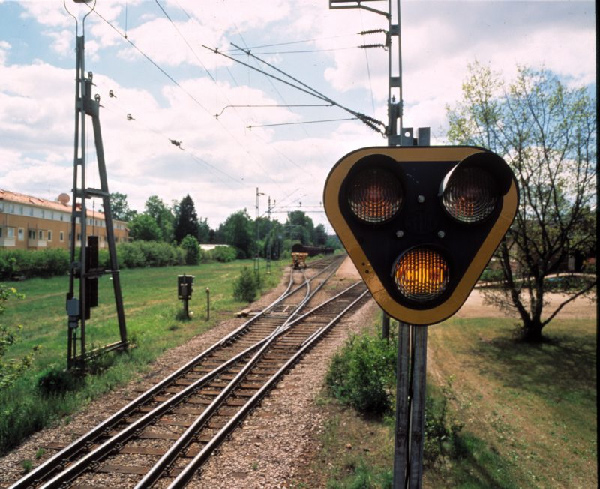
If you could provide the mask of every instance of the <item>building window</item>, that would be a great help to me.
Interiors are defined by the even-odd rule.
[[[39,230],[39,240],[43,240],[43,230]]]
[[[29,229],[28,232],[28,238],[31,240],[35,240],[36,238],[36,231],[33,229]]]
[[[45,210],[42,209],[41,212],[41,218],[45,218]]]
[[[34,210],[33,208],[29,208],[29,216],[31,216],[31,218],[34,214]]]
[[[48,231],[47,234],[47,239],[48,241],[52,241],[52,231]]]
[[[62,231],[61,230],[59,236],[60,242],[64,242],[64,232]]]
[[[18,231],[18,239],[19,241],[23,241],[24,239],[24,230],[23,228],[19,228]]]
[[[19,206],[19,214],[22,215],[23,215],[23,206]]]

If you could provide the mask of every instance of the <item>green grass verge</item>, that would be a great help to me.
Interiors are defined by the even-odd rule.
[[[429,349],[437,375],[430,377],[427,389],[427,436],[424,484],[426,488],[448,487],[466,489],[508,489],[546,487],[591,487],[595,485],[597,447],[596,434],[596,347],[594,319],[555,319],[546,332],[547,341],[537,346],[514,341],[514,319],[465,319],[455,318],[431,329]],[[322,437],[322,449],[315,461],[314,473],[321,471],[327,474],[326,487],[338,489],[391,487],[394,417],[367,419],[329,396],[319,401],[329,413],[330,420]],[[379,334],[379,313],[367,331],[371,335]]]
[[[122,270],[120,274],[129,340],[136,345],[128,354],[111,354],[95,365],[100,374],[87,376],[82,383],[63,393],[54,395],[43,395],[38,388],[39,379],[51,372],[62,370],[66,364],[66,340],[67,318],[65,310],[65,299],[69,278],[33,279],[16,283],[6,283],[27,296],[21,300],[11,300],[6,303],[7,308],[0,320],[5,324],[23,326],[18,343],[11,346],[7,358],[18,358],[30,351],[36,345],[42,345],[32,366],[12,387],[0,392],[0,453],[5,453],[32,433],[61,419],[68,422],[68,416],[85,406],[92,400],[144,372],[148,364],[166,350],[181,344],[218,323],[247,304],[233,300],[233,283],[238,278],[243,267],[252,268],[252,260],[205,264],[197,266],[154,268]],[[92,318],[85,324],[88,349],[120,340],[111,279],[105,275],[99,282],[100,305],[92,310]],[[189,306],[194,315],[191,321],[180,321],[175,318],[183,306],[177,295],[177,275],[184,274],[195,275],[193,296]],[[272,262],[272,275],[267,275],[261,270],[262,290],[270,289],[279,282],[283,267],[288,265],[287,261]],[[210,321],[206,320],[206,287],[210,288]]]

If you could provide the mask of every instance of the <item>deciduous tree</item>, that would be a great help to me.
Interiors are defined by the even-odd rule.
[[[158,225],[160,229],[163,241],[170,243],[174,240],[175,216],[171,208],[170,208],[156,195],[151,195],[145,203],[146,213],[154,219]]]
[[[477,63],[469,66],[469,76],[463,85],[462,99],[452,108],[448,108],[449,128],[448,138],[453,143],[483,146],[501,155],[513,168],[520,187],[520,202],[516,220],[495,254],[503,272],[502,291],[489,297],[494,303],[517,311],[521,319],[523,338],[533,342],[542,341],[542,331],[565,305],[594,288],[595,277],[582,281],[574,288],[564,289],[564,298],[557,307],[547,312],[545,296],[549,289],[549,276],[561,271],[569,256],[578,253],[588,257],[595,248],[595,222],[593,214],[596,206],[596,101],[585,87],[569,88],[550,71],[519,68],[517,78],[509,84],[487,66]]]
[[[137,211],[130,209],[129,205],[127,201],[127,195],[118,192],[114,192],[110,194],[111,209],[113,218],[119,220],[129,222],[137,213]]]

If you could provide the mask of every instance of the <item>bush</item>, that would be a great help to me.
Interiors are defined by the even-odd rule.
[[[146,266],[146,258],[140,247],[133,243],[121,243],[118,248],[118,257],[121,267],[128,268],[133,268],[142,267]]]
[[[21,329],[21,326],[12,327],[4,325],[0,323],[0,391],[11,386],[19,377],[24,371],[31,367],[36,352],[39,350],[39,346],[34,347],[31,352],[25,355],[20,358],[9,360],[4,359],[10,347],[16,343],[18,339],[18,334]],[[8,288],[0,284],[0,317],[5,309],[4,303],[12,296],[19,298],[24,298],[13,288]]]
[[[0,280],[10,280],[22,275],[27,278],[40,277],[48,277],[67,274],[69,270],[70,254],[69,250],[61,249],[49,249],[45,250],[0,250]],[[149,266],[155,267],[181,265],[186,263],[186,252],[177,246],[162,242],[138,241],[130,243],[121,243],[117,245],[117,258],[119,266],[123,268],[135,268]],[[99,254],[99,266],[109,268],[110,263],[108,249],[100,249]],[[79,256],[78,249],[75,256]]]
[[[20,250],[0,251],[0,279],[9,280],[17,276],[25,276],[26,278],[37,277],[48,277],[67,274],[69,267],[69,251],[61,249],[49,249],[40,251],[24,250]]]
[[[502,270],[497,270],[486,268],[483,272],[480,278],[480,281],[487,282],[497,282],[502,281],[504,277],[503,274]]]
[[[244,267],[241,272],[239,277],[234,284],[233,296],[237,301],[252,302],[255,298],[258,290],[258,286],[255,274],[246,267]]]
[[[198,240],[194,237],[188,234],[181,242],[180,248],[184,251],[185,255],[185,265],[198,265],[200,260],[200,250]]]
[[[40,377],[37,384],[38,391],[43,395],[47,397],[52,396],[62,396],[68,392],[76,390],[82,386],[84,380],[80,374],[56,368],[52,368]]]
[[[237,254],[236,249],[230,246],[218,246],[209,252],[209,257],[213,260],[226,263],[235,260]]]
[[[380,415],[389,412],[392,407],[392,392],[395,385],[396,354],[397,348],[396,343],[368,336],[354,336],[346,344],[339,353],[334,356],[326,378],[326,382],[330,391],[335,397],[364,414]]]
[[[162,242],[142,241],[128,243],[122,243],[117,248],[118,259],[120,267],[129,268],[134,268],[147,266],[156,267],[179,265],[185,264],[185,252],[177,246]]]

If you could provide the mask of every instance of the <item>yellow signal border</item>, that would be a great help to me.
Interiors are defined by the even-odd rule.
[[[367,156],[379,154],[388,156],[399,162],[408,162],[461,161],[472,154],[486,152],[482,148],[463,146],[437,146],[433,147],[378,147],[362,148],[346,155],[332,169],[326,181],[324,192],[324,206],[327,217],[334,227],[356,268],[369,289],[373,297],[383,310],[391,316],[404,322],[417,325],[430,325],[443,321],[457,312],[466,300],[503,237],[511,225],[517,210],[518,202],[518,191],[514,179],[508,191],[503,198],[502,208],[496,223],[488,235],[460,281],[449,298],[434,308],[425,310],[413,309],[399,304],[386,290],[370,266],[369,261],[354,237],[341,212],[338,195],[344,180],[355,163]]]

